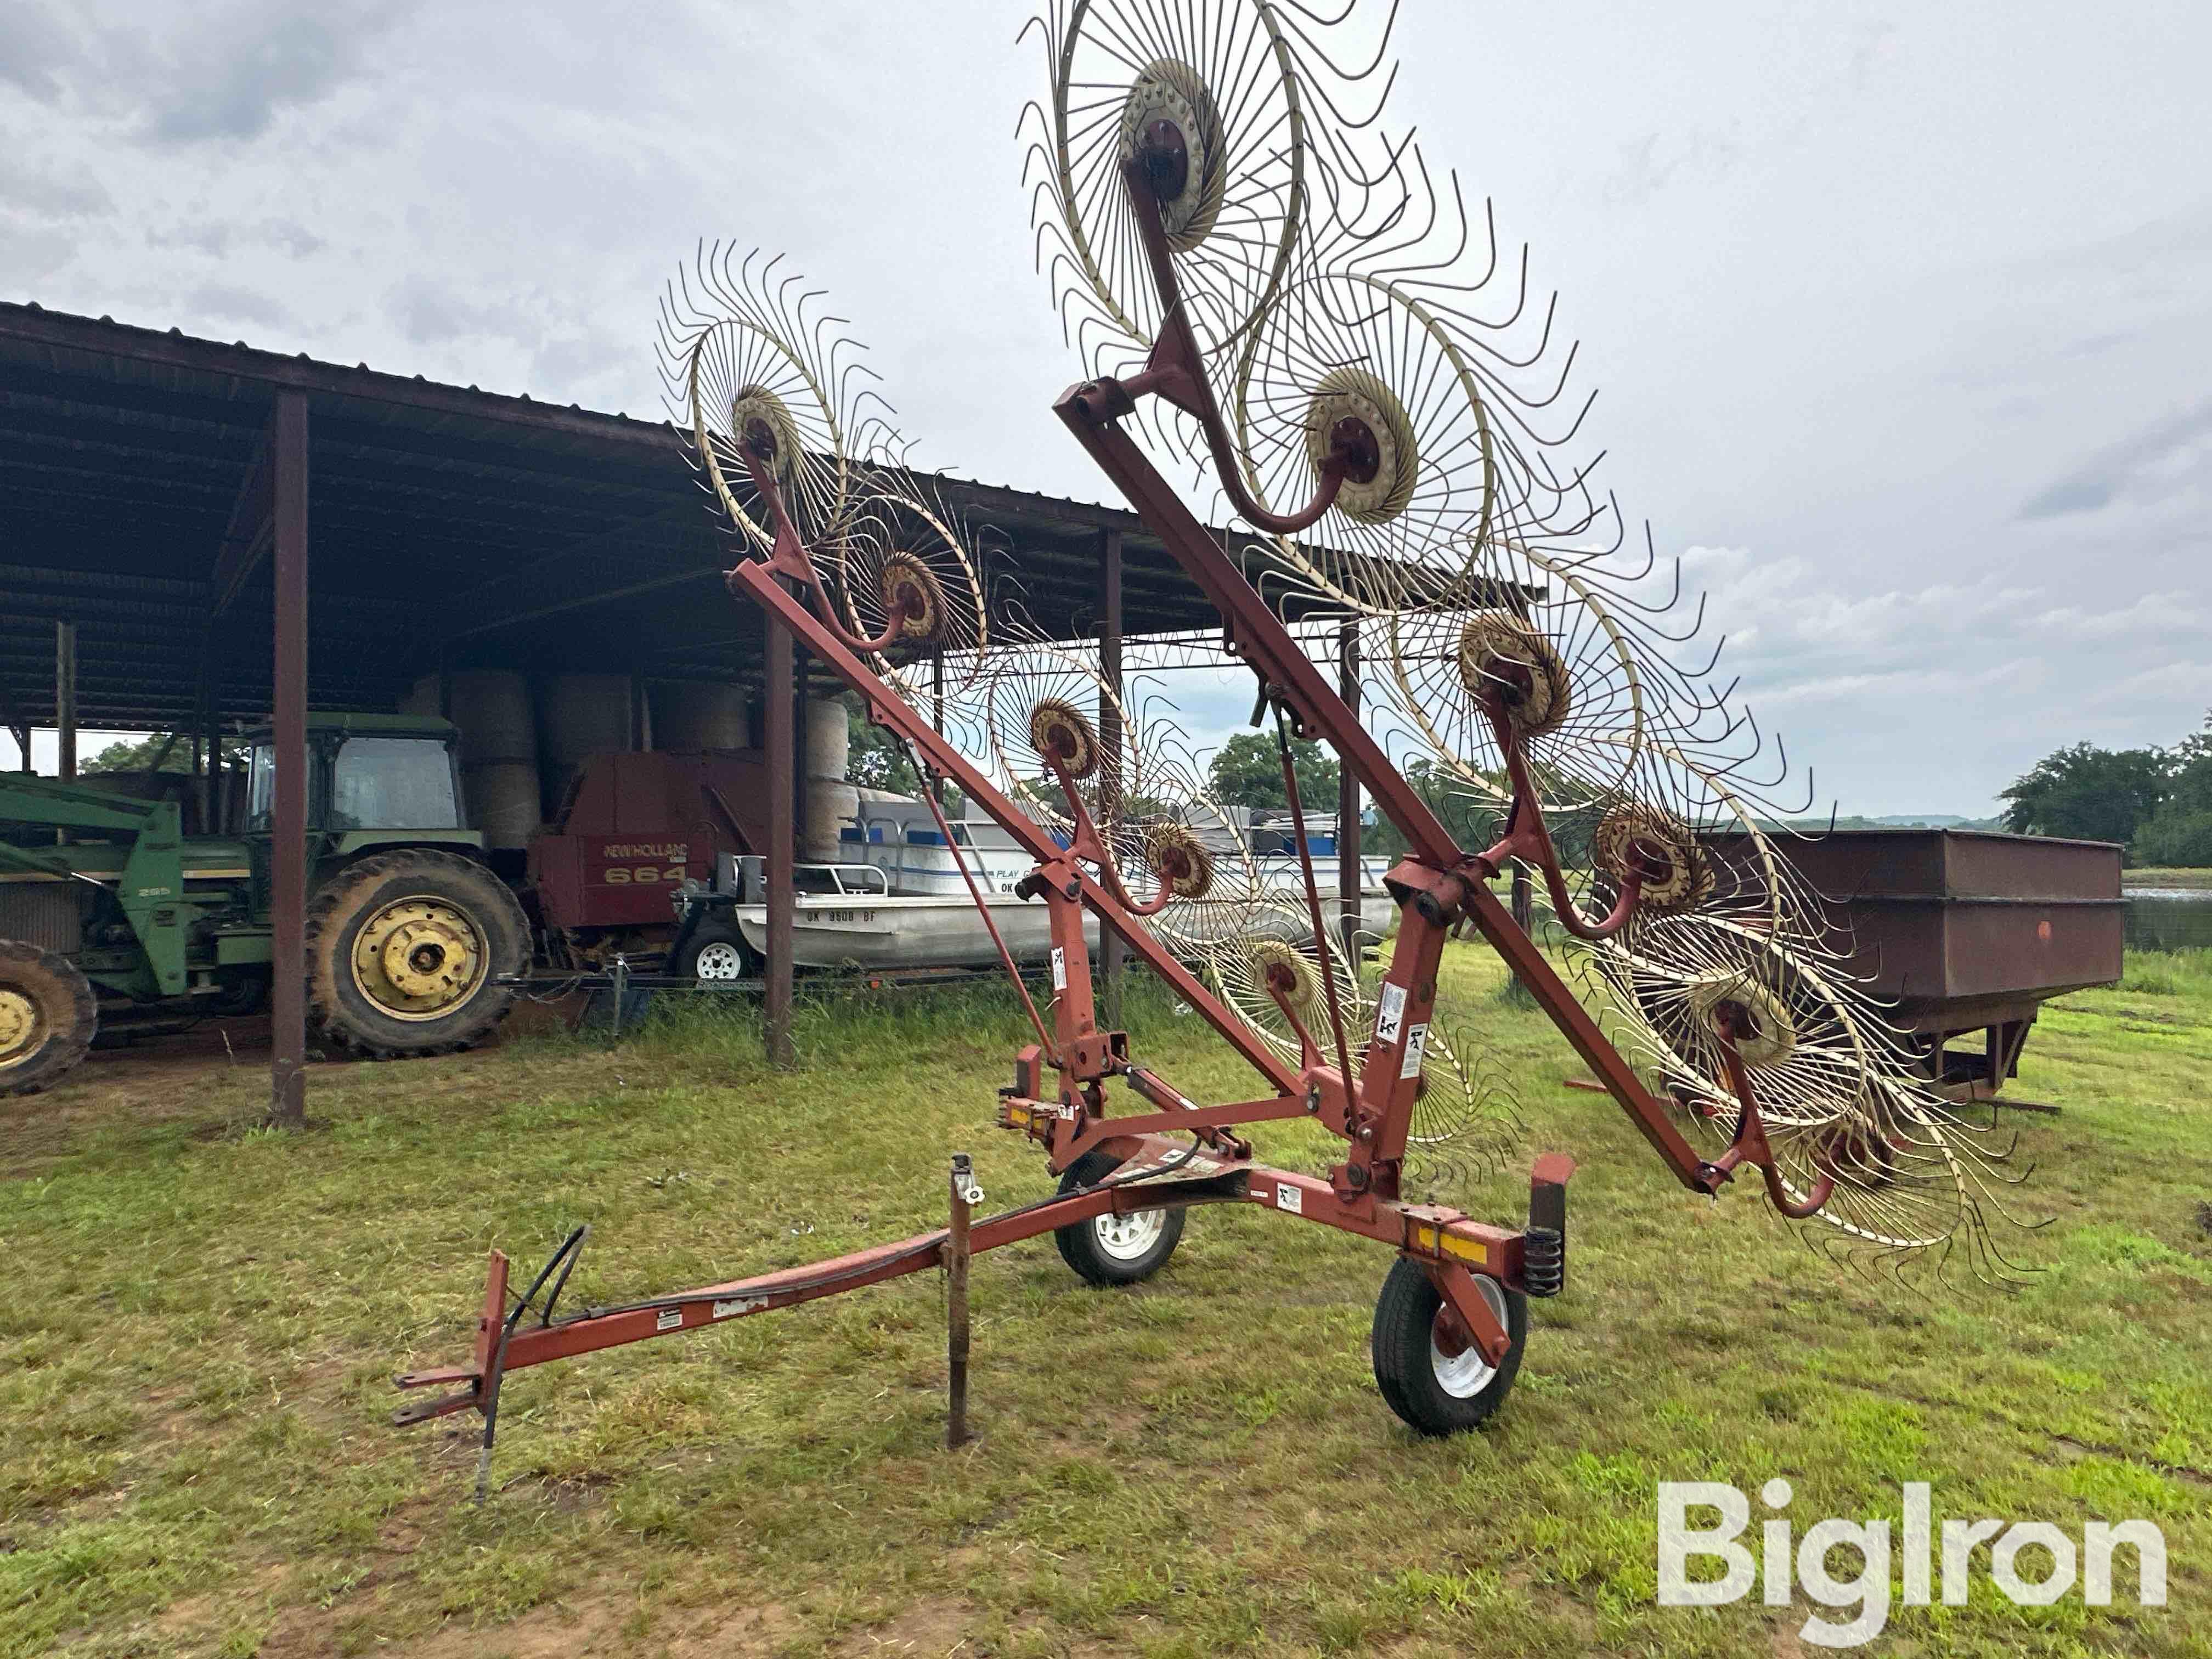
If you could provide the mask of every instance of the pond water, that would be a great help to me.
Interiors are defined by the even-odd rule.
[[[2130,950],[2172,950],[2189,948],[2212,948],[2212,889],[2140,888],[2125,890],[2124,946]]]

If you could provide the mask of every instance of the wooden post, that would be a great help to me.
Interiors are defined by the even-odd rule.
[[[795,761],[793,640],[790,630],[772,613],[765,611],[764,738],[769,803],[764,865],[768,925],[765,1003],[766,1051],[770,1064],[785,1068],[796,1063],[792,1033],[793,1005],[795,831],[799,804],[799,781]]]
[[[1336,838],[1341,932],[1347,953],[1358,968],[1354,939],[1359,928],[1364,884],[1361,869],[1361,791],[1352,767],[1341,766]],[[1339,632],[1339,689],[1340,696],[1355,715],[1359,708],[1360,691],[1358,625],[1355,620],[1342,623]]]
[[[1100,574],[1103,612],[1099,665],[1106,694],[1101,696],[1099,726],[1103,762],[1098,775],[1098,801],[1101,827],[1110,841],[1123,809],[1122,754],[1124,744],[1121,699],[1122,690],[1122,532],[1115,528],[1102,532]],[[1105,1030],[1122,1030],[1126,947],[1120,937],[1101,925],[1100,975],[1103,988],[1101,1012]]]
[[[271,857],[271,1123],[287,1127],[305,1127],[305,919],[307,888],[308,571],[308,407],[306,393],[279,392],[273,417],[274,681],[272,693],[275,763]]]

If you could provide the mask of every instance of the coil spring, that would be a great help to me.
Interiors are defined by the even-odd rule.
[[[1563,1233],[1556,1228],[1531,1225],[1523,1233],[1522,1279],[1526,1293],[1532,1297],[1555,1297],[1563,1291],[1565,1277],[1565,1242]]]

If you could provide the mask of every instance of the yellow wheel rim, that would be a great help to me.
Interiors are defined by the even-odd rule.
[[[28,997],[11,988],[0,987],[0,1072],[27,1060],[42,1045],[45,1027],[37,1005]]]
[[[376,911],[359,930],[350,955],[356,987],[382,1013],[404,1020],[427,1021],[442,1018],[469,1000],[483,983],[489,969],[489,955],[479,931],[465,913],[447,901],[424,895],[396,900]]]

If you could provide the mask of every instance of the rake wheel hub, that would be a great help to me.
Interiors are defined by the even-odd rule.
[[[1173,121],[1164,118],[1152,120],[1146,128],[1137,153],[1155,198],[1164,202],[1180,198],[1188,185],[1189,169],[1188,149],[1183,130]]]
[[[1358,523],[1380,526],[1397,518],[1412,501],[1420,475],[1419,440],[1413,422],[1395,391],[1380,376],[1365,368],[1346,365],[1329,371],[1316,386],[1306,414],[1304,435],[1308,461],[1317,483],[1331,467],[1340,471],[1342,481],[1334,502],[1334,509]]]
[[[1134,79],[1123,102],[1120,153],[1141,166],[1158,209],[1170,246],[1176,252],[1188,252],[1212,234],[1223,206],[1226,181],[1225,135],[1216,100],[1199,71],[1178,59],[1165,58],[1151,62]]]
[[[1523,739],[1541,737],[1557,730],[1565,721],[1571,707],[1571,678],[1566,664],[1552,641],[1541,632],[1510,613],[1492,611],[1471,612],[1461,633],[1456,663],[1462,686],[1479,705],[1498,709]]]

